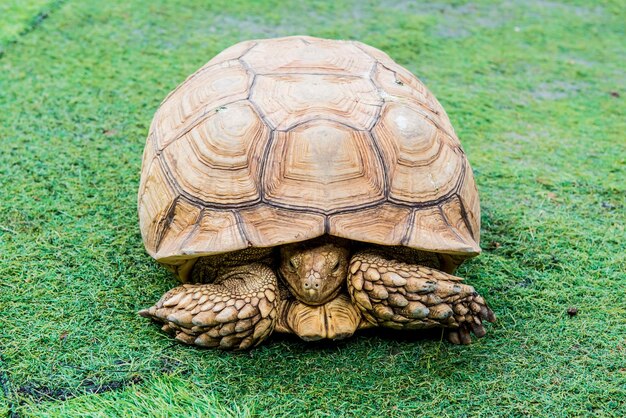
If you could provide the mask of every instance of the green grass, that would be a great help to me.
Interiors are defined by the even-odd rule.
[[[283,2],[91,1],[70,0],[63,2],[10,2],[0,6],[0,185],[0,412],[17,416],[201,416],[292,415],[335,416],[626,416],[626,222],[625,1],[604,2],[528,0],[502,3],[446,1],[304,2],[287,6]],[[307,33],[322,37],[358,39],[383,49],[421,78],[445,106],[475,170],[483,208],[482,255],[461,267],[459,273],[487,297],[500,320],[488,329],[488,336],[471,346],[455,347],[437,339],[411,339],[391,333],[367,333],[339,343],[309,345],[292,338],[277,338],[250,353],[234,354],[179,346],[134,312],[151,304],[176,281],[145,254],[138,229],[136,199],[142,151],[151,117],[164,96],[189,74],[222,49],[242,39]],[[565,312],[572,305],[580,310],[572,319]]]
[[[63,4],[64,0],[3,0],[0,4],[0,56],[2,56],[7,45],[16,41],[20,36],[24,36],[37,27],[54,11]]]

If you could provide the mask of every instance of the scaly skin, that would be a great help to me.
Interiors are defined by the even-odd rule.
[[[429,267],[387,259],[373,251],[359,251],[350,257],[347,241],[329,238],[321,243],[299,243],[282,247],[278,273],[285,285],[279,281],[273,270],[263,263],[251,263],[227,269],[211,284],[186,284],[173,289],[165,294],[156,305],[139,313],[164,324],[163,330],[172,334],[182,342],[201,346],[240,350],[258,345],[274,331],[298,334],[303,340],[338,339],[350,337],[357,329],[379,326],[402,330],[411,330],[438,327],[448,328],[448,338],[454,344],[470,344],[472,331],[478,339],[486,334],[482,321],[494,321],[496,317],[472,286],[462,284],[462,279]]]
[[[181,342],[207,347],[218,347],[224,349],[246,349],[257,345],[271,334],[276,323],[280,298],[276,274],[267,266],[260,263],[254,263],[226,270],[213,284],[185,284],[169,291],[153,307],[139,312],[140,315],[164,323],[163,330],[173,335]]]
[[[371,323],[399,330],[441,327],[449,328],[448,339],[455,344],[471,344],[470,330],[479,338],[486,334],[482,321],[495,321],[495,316],[482,297],[470,286],[462,283],[461,278],[428,267],[385,259],[374,252],[364,251],[355,254],[351,259],[348,281],[348,291],[353,301],[362,312],[364,317]]]

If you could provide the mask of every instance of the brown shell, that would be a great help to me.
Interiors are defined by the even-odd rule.
[[[249,247],[267,247],[314,238],[324,234],[385,245],[399,245],[466,258],[479,253],[480,210],[478,196],[471,169],[443,107],[417,78],[378,49],[358,42],[327,40],[307,36],[241,42],[220,53],[169,94],[155,114],[145,148],[138,204],[141,231],[147,251],[156,259],[173,267],[200,256],[232,251]]]

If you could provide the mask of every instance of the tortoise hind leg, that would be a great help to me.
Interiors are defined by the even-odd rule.
[[[495,316],[482,297],[476,293],[473,287],[462,283],[462,279],[434,269],[414,264],[409,264],[387,259],[371,251],[363,251],[355,254],[351,259],[348,277],[348,291],[353,301],[359,308],[366,319],[374,324],[396,329],[420,329],[438,327],[449,328],[448,339],[455,344],[471,344],[470,330],[479,338],[485,335],[485,330],[481,321],[495,321]]]
[[[150,318],[165,324],[162,329],[171,334],[184,343],[208,347],[218,347],[224,349],[245,349],[257,345],[270,335],[275,327],[279,302],[277,278],[271,269],[263,264],[256,263],[229,269],[222,274],[211,284],[185,284],[169,291],[151,308],[140,311],[139,315]]]

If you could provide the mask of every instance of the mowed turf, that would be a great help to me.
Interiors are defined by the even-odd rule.
[[[626,416],[626,111],[625,1],[604,2],[527,0],[498,2],[320,1],[286,3],[278,1],[69,1],[61,2],[9,2],[0,18],[0,185],[0,414],[19,416],[246,416],[250,415],[337,416]],[[137,314],[176,284],[173,276],[157,265],[144,251],[138,227],[136,201],[142,151],[152,115],[166,94],[219,51],[241,40],[298,34],[360,40],[382,49],[421,78],[446,108],[474,168],[482,202],[482,255],[457,271],[486,296],[498,317],[485,338],[470,346],[451,346],[435,333],[424,339],[391,332],[367,332],[346,341],[310,345],[293,338],[275,338],[248,353],[234,354],[179,345]],[[577,316],[567,316],[570,306],[578,308]]]

